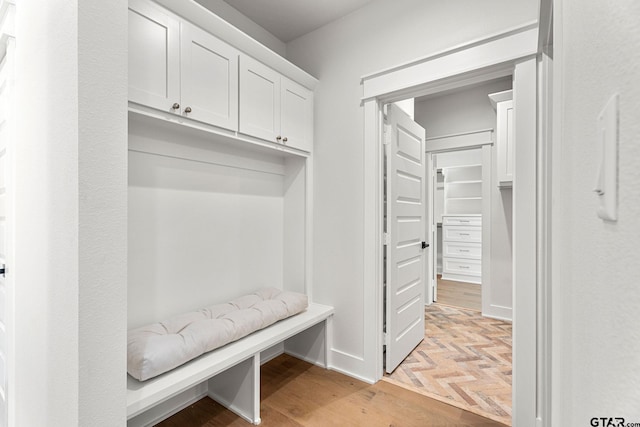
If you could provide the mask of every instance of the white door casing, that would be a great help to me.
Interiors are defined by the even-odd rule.
[[[3,269],[0,273],[0,427],[8,426],[9,390],[10,362],[13,320],[13,304],[12,277],[4,273],[6,265],[12,265],[13,253],[12,249],[13,245],[13,204],[12,179],[11,172],[12,168],[13,146],[15,142],[13,111],[12,107],[14,71],[13,57],[14,41],[9,39],[4,59],[0,63],[0,269]]]
[[[426,238],[425,201],[425,130],[416,123],[397,106],[389,105],[385,132],[387,136],[387,232],[389,236],[386,259],[386,337],[385,370],[390,373],[399,365],[424,338],[425,272],[426,252],[421,245]]]

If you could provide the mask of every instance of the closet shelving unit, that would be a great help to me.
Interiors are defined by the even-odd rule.
[[[443,168],[444,182],[444,212],[448,214],[480,214],[482,206],[482,165],[478,164],[468,165]]]
[[[444,193],[443,236],[443,263],[442,275],[443,279],[481,284],[482,230],[482,164],[470,164],[459,166],[452,166],[441,169],[444,176]]]

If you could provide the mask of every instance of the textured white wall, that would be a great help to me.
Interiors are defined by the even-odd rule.
[[[392,2],[377,0],[345,17],[287,44],[287,58],[320,79],[315,95],[314,202],[314,299],[336,306],[334,342],[334,355],[349,362],[337,367],[367,378],[366,365],[374,354],[364,354],[364,332],[363,303],[365,288],[363,281],[363,111],[360,105],[362,90],[360,83],[361,76],[536,19],[538,6],[535,0],[491,0],[480,3],[472,0],[433,3],[419,0],[401,0]]]
[[[16,259],[15,272],[16,296],[15,389],[10,391],[15,402],[14,425],[25,426],[124,425],[126,420],[125,372],[126,349],[126,98],[127,4],[125,0],[109,2],[90,0],[61,2],[20,2],[16,9],[17,71],[16,91],[19,115],[16,179]]]
[[[555,48],[555,62],[564,69],[562,102],[563,130],[561,141],[561,175],[553,180],[559,180],[562,191],[555,200],[565,238],[555,259],[557,268],[563,271],[563,283],[554,283],[556,314],[553,333],[559,336],[556,352],[560,365],[555,367],[555,384],[560,386],[553,398],[559,402],[555,408],[558,425],[588,425],[591,417],[625,417],[627,422],[640,422],[640,322],[638,315],[640,304],[640,167],[640,85],[638,81],[640,74],[640,4],[636,1],[603,2],[595,0],[563,0],[556,3],[556,23],[562,27],[554,32],[565,41]],[[620,93],[619,138],[619,219],[617,223],[605,223],[596,216],[597,200],[592,190],[596,180],[597,160],[597,146],[596,117],[614,91]]]

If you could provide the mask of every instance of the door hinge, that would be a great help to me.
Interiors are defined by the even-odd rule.
[[[385,233],[387,232],[383,233],[383,245],[389,245],[390,243],[390,237],[389,233]]]
[[[383,127],[383,135],[384,133],[383,140],[383,144],[385,145],[389,145],[391,142],[391,136],[392,132],[391,125],[388,125],[386,123]]]

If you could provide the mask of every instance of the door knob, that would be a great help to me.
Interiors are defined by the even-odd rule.
[[[421,245],[422,249],[425,249],[429,247],[429,244],[424,241],[423,241]]]
[[[191,106],[190,108],[189,106],[185,108],[184,112],[187,113],[191,113],[192,111]]]
[[[279,143],[282,139],[282,138],[279,134],[276,138],[276,139]]]
[[[172,105],[172,109],[177,110],[180,108],[180,107],[179,103],[175,103]]]
[[[286,138],[285,136],[283,139],[283,143],[284,141],[286,143],[288,140],[287,136]]]

